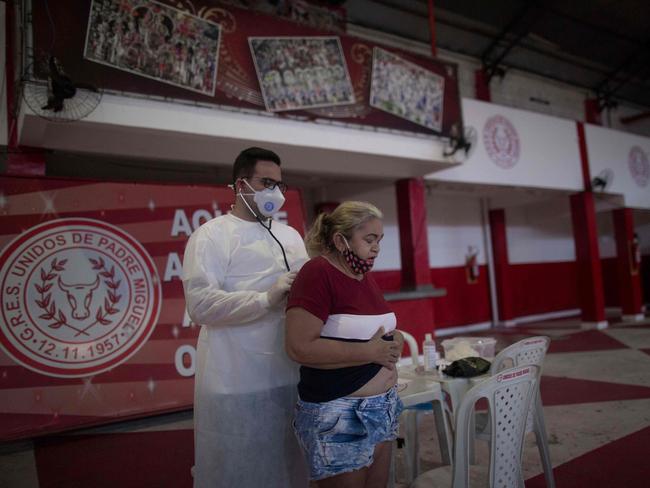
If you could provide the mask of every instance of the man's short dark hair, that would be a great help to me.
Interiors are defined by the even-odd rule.
[[[257,147],[251,147],[242,151],[237,157],[233,166],[233,186],[239,178],[245,178],[253,176],[256,164],[260,160],[273,162],[279,166],[281,165],[281,161],[279,157],[275,152],[265,149]]]

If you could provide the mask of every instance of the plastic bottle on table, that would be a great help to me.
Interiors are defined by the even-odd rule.
[[[423,345],[424,367],[425,371],[434,371],[436,367],[436,362],[439,358],[435,343],[432,337],[432,333],[425,333],[425,339]]]

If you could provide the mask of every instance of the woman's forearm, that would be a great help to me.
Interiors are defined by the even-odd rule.
[[[356,362],[334,363],[310,364],[312,363],[299,363],[303,366],[319,369],[337,369],[358,366],[364,365],[370,363],[367,361],[360,361]]]
[[[385,329],[381,326],[367,342],[347,342],[329,339],[325,339],[320,336],[323,326],[323,321],[302,308],[297,307],[287,310],[285,343],[287,355],[297,363],[325,369],[371,363],[379,364],[392,370],[399,356],[398,345],[393,341],[386,341],[382,338]]]
[[[300,364],[307,366],[324,369],[332,369],[350,366],[355,366],[371,362],[370,358],[368,357],[366,343],[350,342],[345,342],[328,339],[318,338],[311,341],[307,341],[287,348],[289,357]]]

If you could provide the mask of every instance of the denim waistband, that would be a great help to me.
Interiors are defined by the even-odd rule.
[[[331,408],[333,407],[357,409],[385,408],[386,404],[391,402],[398,398],[397,389],[397,385],[395,385],[383,393],[366,397],[342,397],[326,402],[319,403],[307,402],[300,400],[298,402],[298,408],[304,411],[311,411],[316,412],[324,408]]]

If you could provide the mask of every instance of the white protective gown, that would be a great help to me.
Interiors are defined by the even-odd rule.
[[[297,393],[298,366],[287,357],[284,347],[284,303],[274,308],[270,308],[266,292],[286,270],[280,247],[260,223],[245,221],[228,213],[203,224],[189,239],[184,255],[183,280],[188,311],[193,322],[201,325],[197,348],[194,405],[195,449],[194,488],[304,488],[308,486],[308,471],[291,425]],[[291,270],[297,270],[308,259],[302,238],[296,230],[282,223],[274,222],[271,229],[284,247]]]

